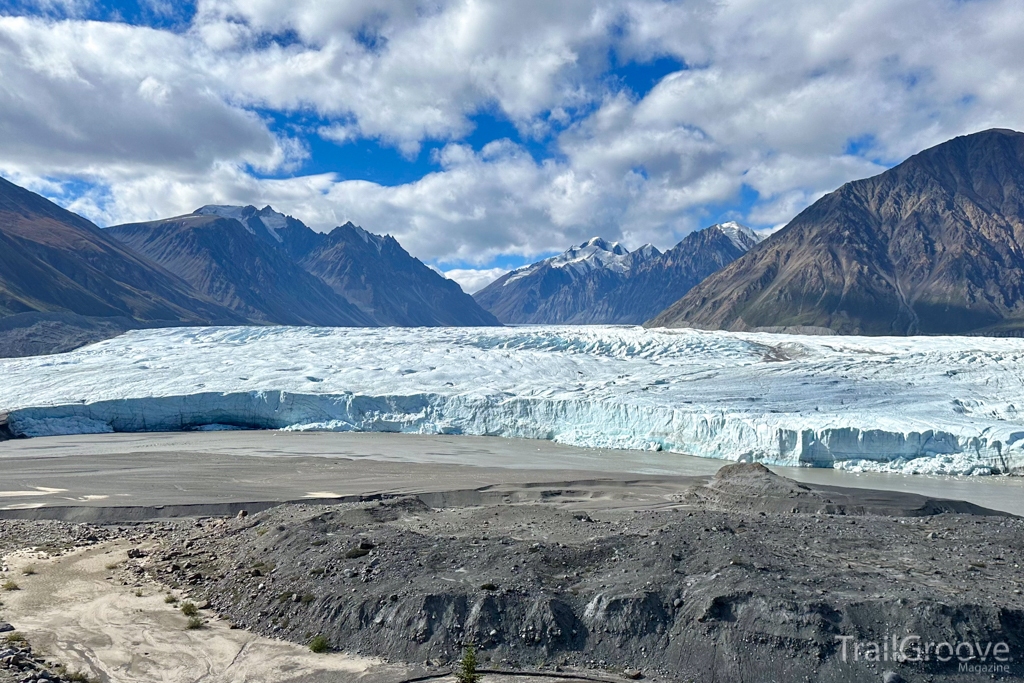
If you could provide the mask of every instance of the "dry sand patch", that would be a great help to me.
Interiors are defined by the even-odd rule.
[[[341,681],[378,680],[390,670],[389,680],[400,680],[402,672],[375,659],[339,654],[316,655],[299,645],[258,636],[243,630],[231,629],[227,623],[204,613],[205,627],[188,631],[186,617],[174,606],[164,603],[165,594],[156,583],[142,586],[142,597],[136,596],[136,588],[115,583],[109,565],[124,558],[130,543],[116,540],[52,559],[31,551],[19,551],[5,558],[22,589],[5,594],[5,618],[30,640],[37,651],[58,659],[69,667],[113,683],[176,682],[245,683],[259,681]],[[33,567],[35,574],[23,576],[23,569]]]

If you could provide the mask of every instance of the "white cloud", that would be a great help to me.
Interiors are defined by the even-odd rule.
[[[749,0],[592,0],[585,2],[470,0],[355,0],[338,4],[306,0],[201,0],[193,24],[178,33],[112,23],[0,17],[0,171],[105,223],[169,216],[209,202],[269,203],[324,230],[350,219],[375,232],[391,232],[415,255],[440,264],[485,266],[499,254],[535,257],[599,233],[628,243],[667,246],[736,204],[743,185],[756,190],[760,199],[738,219],[762,227],[781,224],[823,193],[950,137],[994,126],[1024,129],[1024,19],[1018,0],[881,0],[820,4],[782,0],[769,6]],[[441,140],[440,170],[395,188],[326,174],[286,177],[308,151],[254,111],[283,114],[315,112],[320,137],[340,144],[370,137],[414,155],[425,140]],[[671,55],[691,68],[666,76],[642,98],[605,79],[610,50],[625,60]],[[498,139],[477,152],[461,142],[476,112],[495,111],[513,121],[523,137],[549,143],[551,158],[536,160],[522,146]],[[86,13],[89,2],[39,0],[53,16]],[[95,186],[85,191],[66,179],[81,179]],[[261,180],[252,168],[283,177]]]
[[[200,173],[223,160],[266,168],[281,166],[293,147],[272,135],[258,116],[228,103],[214,91],[214,81],[201,71],[186,43],[172,33],[120,24],[70,21],[58,22],[0,16],[0,139],[4,140],[0,165],[45,175],[86,173],[114,179],[135,177],[156,170]]]
[[[442,272],[446,277],[457,282],[466,293],[473,294],[479,291],[507,273],[509,269],[499,268],[490,268],[488,269],[452,269]]]

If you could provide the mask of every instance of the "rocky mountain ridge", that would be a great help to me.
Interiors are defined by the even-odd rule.
[[[841,334],[896,335],[931,334],[971,334],[1020,335],[1024,328],[1024,133],[998,129],[962,136],[922,152],[878,176],[848,183],[817,201],[777,233],[693,289],[647,325],[734,330],[820,329]]]
[[[26,189],[0,178],[0,319],[0,356],[17,356],[66,350],[138,327],[223,324],[246,324],[245,317],[194,290],[187,282],[130,249],[91,222]]]
[[[183,278],[210,297],[252,319],[271,324],[297,324],[331,326],[374,326],[497,325],[497,321],[454,284],[407,253],[393,237],[375,235],[348,222],[327,233],[317,233],[297,219],[277,212],[271,207],[207,205],[186,216],[107,228],[111,234]]]
[[[732,222],[713,226],[690,234],[674,247],[663,253],[649,244],[630,252],[619,244],[595,237],[558,255],[510,272],[474,295],[477,301],[504,323],[529,324],[640,324],[664,309],[709,274],[731,262],[759,241],[760,237],[747,227]]]

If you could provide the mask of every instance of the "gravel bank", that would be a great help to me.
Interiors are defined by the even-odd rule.
[[[972,507],[908,496],[884,499],[852,490],[812,489],[778,477],[758,466],[727,467],[709,484],[681,488],[659,509],[632,509],[622,504],[628,490],[602,506],[591,491],[533,490],[523,503],[510,487],[496,498],[458,502],[422,496],[330,506],[286,505],[243,517],[140,526],[156,543],[153,551],[126,564],[123,571],[185,589],[239,627],[300,643],[322,633],[337,650],[420,664],[438,673],[456,659],[464,642],[476,642],[484,666],[556,672],[556,668],[589,670],[597,674],[640,673],[651,680],[805,681],[974,681],[978,673],[958,671],[957,662],[843,661],[840,637],[880,643],[895,635],[914,634],[929,642],[1004,642],[1016,660],[1024,653],[1024,601],[1020,566],[1024,561],[1024,520]],[[1015,662],[1003,677],[1022,676]]]

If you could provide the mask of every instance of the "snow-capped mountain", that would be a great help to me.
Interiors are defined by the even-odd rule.
[[[293,259],[299,258],[318,244],[318,234],[296,219],[276,211],[269,205],[260,210],[253,206],[207,205],[195,211],[195,215],[210,215],[237,220],[252,234],[275,247],[282,249]]]
[[[558,255],[510,272],[473,296],[478,302],[504,323],[562,324],[640,324],[673,303],[701,280],[741,255],[758,242],[759,238],[751,229],[731,221],[693,233],[664,254],[649,244],[630,252],[620,244],[595,237]]]
[[[752,246],[761,241],[761,237],[751,229],[734,221],[730,221],[714,226],[726,236],[736,247],[745,251],[749,250]]]
[[[109,228],[109,233],[174,272],[214,299],[258,322],[283,324],[340,325],[497,325],[497,321],[454,283],[440,275],[406,252],[393,237],[373,234],[349,223],[326,234],[315,232],[299,220],[266,207],[219,205],[206,205],[188,216]]]

